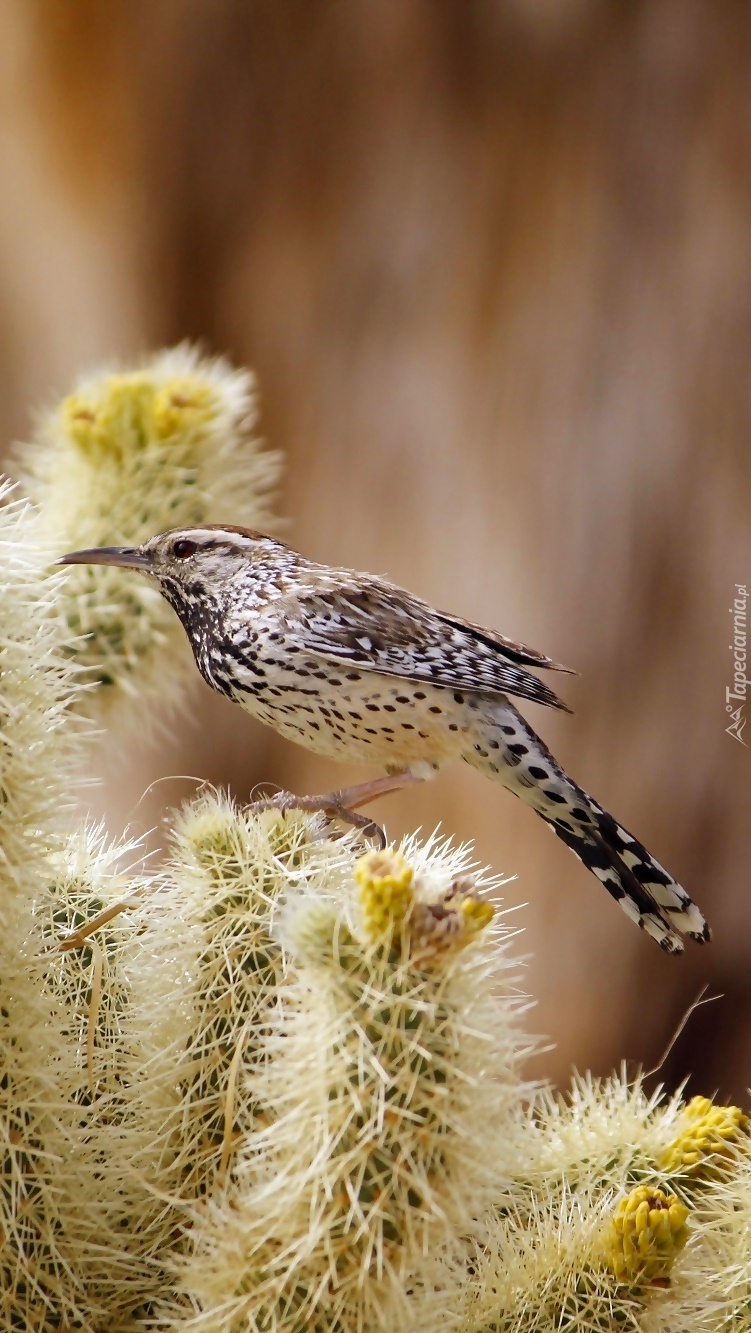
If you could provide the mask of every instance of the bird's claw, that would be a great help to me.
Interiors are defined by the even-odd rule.
[[[365,838],[373,839],[377,844],[379,850],[384,850],[387,845],[387,841],[384,829],[368,817],[357,812],[338,802],[332,802],[325,812],[332,818],[338,818],[358,829]]]
[[[298,796],[283,789],[273,797],[252,802],[245,808],[254,814],[270,810],[277,810],[284,816],[291,810],[297,809],[310,812],[323,813],[331,820],[338,818],[360,830],[364,837],[371,838],[376,841],[381,851],[388,844],[383,829],[371,819],[346,806],[339,798],[339,793],[335,792],[319,796]]]

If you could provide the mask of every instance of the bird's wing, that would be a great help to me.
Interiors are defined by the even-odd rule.
[[[537,669],[543,668],[563,672],[567,674],[577,674],[574,670],[554,661],[548,656],[522,643],[513,640],[495,631],[490,630],[457,616],[441,612],[435,612],[439,619],[446,624],[467,634],[476,641],[486,645],[495,651],[501,653],[514,662],[533,666]]]
[[[302,652],[356,670],[366,670],[452,689],[512,695],[570,712],[549,687],[525,669],[523,665],[564,670],[543,654],[462,619],[439,612],[420,599],[384,581],[359,576],[348,583],[340,578],[328,588],[323,584],[297,591],[294,600],[283,611],[287,631],[297,639]]]

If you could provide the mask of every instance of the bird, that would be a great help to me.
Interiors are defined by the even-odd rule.
[[[280,795],[253,808],[290,805],[338,813],[386,842],[379,827],[356,810],[372,799],[431,777],[449,761],[460,758],[522,799],[597,878],[630,919],[668,953],[681,953],[684,935],[700,943],[710,940],[710,926],[689,896],[637,839],[566,773],[511,701],[517,699],[571,712],[534,670],[568,671],[545,654],[456,615],[445,613],[383,577],[314,563],[276,538],[237,525],[182,527],[155,535],[136,547],[103,547],[70,552],[58,563],[118,566],[143,574],[154,583],[182,621],[201,677],[214,689],[290,740],[331,759],[379,765],[385,776],[319,796]]]

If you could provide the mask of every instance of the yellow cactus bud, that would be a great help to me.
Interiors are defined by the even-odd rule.
[[[608,1263],[619,1282],[636,1286],[664,1282],[668,1280],[674,1259],[685,1243],[688,1233],[686,1222],[690,1210],[673,1195],[667,1195],[659,1188],[643,1185],[635,1188],[619,1201],[609,1226],[606,1241]]]
[[[153,431],[154,385],[145,373],[124,373],[107,377],[98,396],[75,393],[64,400],[61,406],[61,416],[73,439],[80,448],[102,463],[108,458],[118,458],[127,450],[138,450]]]
[[[360,858],[356,864],[354,872],[359,888],[359,898],[363,924],[366,935],[373,940],[380,937],[389,929],[400,925],[409,912],[413,902],[413,871],[400,851],[389,848],[382,851],[371,851]]]
[[[84,450],[92,443],[97,420],[95,407],[83,394],[75,393],[68,396],[61,405],[61,416],[64,426],[70,438]]]
[[[154,430],[159,439],[181,434],[192,427],[200,427],[209,423],[217,410],[216,394],[210,385],[196,376],[176,376],[167,381],[154,396],[153,410]]]
[[[732,1145],[748,1133],[749,1118],[736,1106],[717,1106],[707,1097],[695,1096],[687,1105],[683,1113],[683,1129],[665,1152],[661,1164],[666,1171],[680,1172],[694,1176],[707,1175],[718,1166],[717,1158],[726,1157]],[[715,1160],[711,1163],[706,1160],[710,1157]]]
[[[164,440],[173,438],[185,447],[191,431],[207,429],[222,411],[222,403],[217,389],[199,369],[192,375],[174,375],[160,383],[146,372],[122,373],[108,376],[96,392],[77,392],[68,396],[61,405],[61,419],[72,440],[85,452],[99,456],[100,461],[146,448],[150,439]]]
[[[461,911],[464,921],[465,929],[468,935],[473,935],[484,929],[493,918],[495,910],[492,903],[473,897],[468,897],[461,904]]]

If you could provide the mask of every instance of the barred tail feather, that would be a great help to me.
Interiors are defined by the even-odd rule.
[[[636,838],[590,798],[590,805],[597,812],[601,836],[633,877],[652,900],[655,906],[663,911],[674,928],[682,934],[686,934],[701,944],[711,940],[711,930],[701,911],[686,892]]]
[[[685,891],[634,837],[563,771],[548,749],[509,701],[485,700],[479,709],[472,748],[464,752],[465,760],[511,790],[542,817],[619,904],[623,911],[667,952],[681,953],[684,934],[701,943],[710,940],[710,931],[703,915]]]
[[[634,921],[668,953],[680,953],[684,950],[681,935],[685,934],[702,943],[710,940],[711,934],[703,915],[684,890],[664,869],[638,840],[620,825],[591,798],[587,798],[596,820],[595,828],[568,828],[554,819],[546,819],[556,834],[600,881],[630,919]]]

